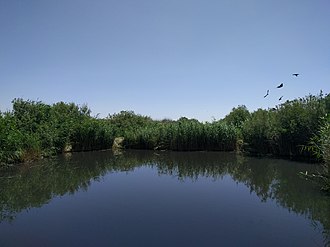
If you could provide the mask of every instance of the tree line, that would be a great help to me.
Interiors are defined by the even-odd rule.
[[[11,164],[30,161],[68,151],[87,151],[111,148],[113,141],[116,137],[124,137],[124,147],[134,149],[148,149],[186,151],[206,150],[211,151],[232,151],[236,150],[258,155],[270,154],[297,158],[301,157],[306,158],[315,157],[315,149],[303,147],[310,146],[311,142],[330,122],[328,115],[330,111],[330,95],[320,94],[315,96],[311,95],[286,102],[270,109],[261,109],[251,112],[243,105],[232,109],[230,113],[222,119],[210,122],[201,122],[195,119],[190,119],[183,117],[177,120],[154,120],[149,117],[136,114],[132,111],[122,111],[102,119],[91,116],[91,111],[86,105],[80,106],[76,104],[60,102],[51,105],[38,101],[16,99],[12,101],[13,106],[11,111],[0,112],[0,159],[1,167],[5,167]],[[329,131],[322,131],[322,140],[329,138]],[[327,151],[323,151],[319,157],[325,157]]]

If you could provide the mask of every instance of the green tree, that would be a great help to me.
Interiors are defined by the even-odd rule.
[[[228,122],[226,123],[232,124],[236,127],[241,128],[245,121],[249,119],[251,115],[246,106],[245,105],[241,105],[236,108],[235,109],[235,106],[229,114],[225,116],[224,121]]]

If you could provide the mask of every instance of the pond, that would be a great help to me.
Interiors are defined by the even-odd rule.
[[[316,185],[297,176],[300,171],[315,171],[315,165],[276,159],[254,158],[241,156],[234,153],[214,152],[173,152],[129,151],[114,154],[110,151],[69,154],[21,166],[19,169],[2,174],[0,180],[0,246],[190,246],[326,246],[329,240],[330,219],[329,215],[330,203],[329,197],[321,193]]]

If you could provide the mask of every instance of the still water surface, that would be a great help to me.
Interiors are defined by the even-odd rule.
[[[272,159],[261,159],[244,157],[230,153],[208,152],[173,152],[129,151],[115,156],[111,151],[76,153],[34,163],[7,174],[2,174],[0,181],[0,246],[190,246],[325,246],[329,240],[330,216],[330,199],[319,192],[317,187],[297,175],[299,171],[314,171],[315,165]]]

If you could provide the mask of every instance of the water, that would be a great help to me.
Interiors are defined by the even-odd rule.
[[[127,151],[123,154],[115,155],[110,151],[102,152],[76,153],[30,164],[10,173],[1,175],[0,182],[0,246],[238,246],[324,246],[329,240],[330,219],[329,215],[330,201],[316,186],[296,175],[300,171],[314,171],[315,165],[272,159],[260,159],[243,157],[230,153],[208,152],[173,152]]]

